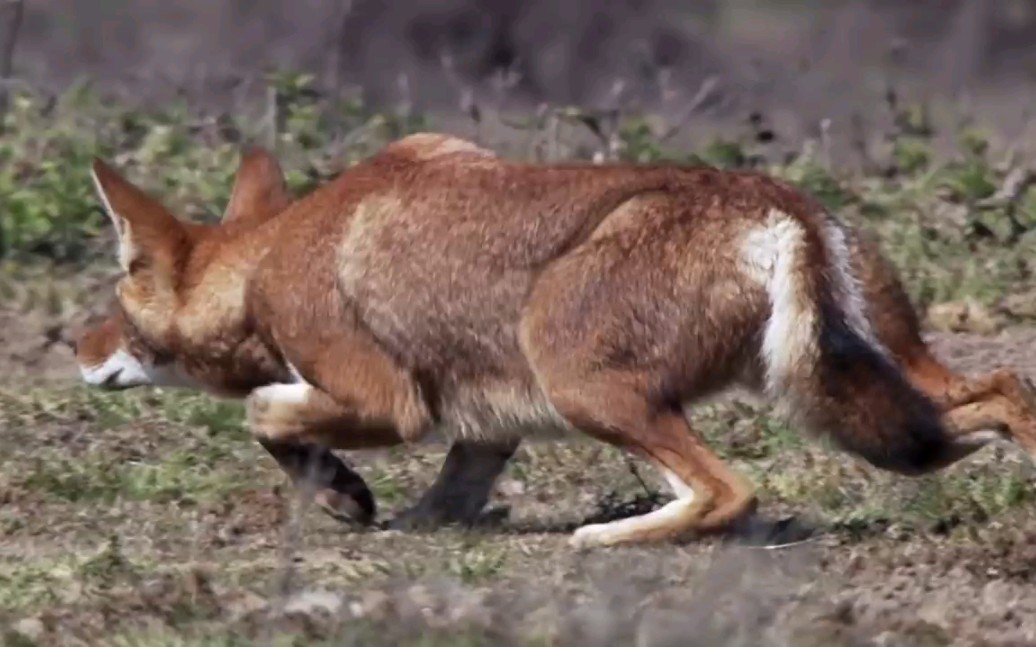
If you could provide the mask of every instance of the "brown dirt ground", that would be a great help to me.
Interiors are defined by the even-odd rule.
[[[109,644],[121,635],[124,644],[193,644],[191,637],[237,636],[263,643],[284,632],[307,644],[325,639],[335,644],[514,644],[538,635],[537,645],[746,645],[1019,645],[1036,643],[1036,515],[1028,503],[991,517],[922,526],[896,523],[822,524],[803,540],[776,547],[736,539],[576,553],[566,546],[567,532],[591,515],[617,513],[619,499],[629,505],[641,491],[622,459],[592,444],[525,446],[499,487],[494,504],[510,507],[509,519],[474,529],[417,534],[347,528],[297,504],[280,474],[246,437],[220,438],[193,426],[150,414],[128,422],[104,422],[95,408],[46,403],[46,396],[30,395],[30,383],[58,393],[75,377],[68,349],[48,341],[46,317],[19,313],[0,316],[0,435],[0,626],[6,622],[9,644]],[[956,334],[932,335],[938,352],[967,373],[1008,366],[1036,378],[1036,329],[1016,329],[991,337]],[[389,452],[354,458],[388,510],[410,502],[433,477],[443,452],[429,449],[407,455]],[[99,459],[119,468],[156,464],[173,454],[200,458],[184,467],[185,480],[174,488],[140,495],[91,496],[83,490],[107,472],[89,472]],[[774,500],[765,513],[809,517],[808,501]],[[975,460],[1003,470],[1020,459],[1016,452],[986,451]],[[891,478],[889,505],[912,485]],[[68,474],[84,477],[53,484]]]

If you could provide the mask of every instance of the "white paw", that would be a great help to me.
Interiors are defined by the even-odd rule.
[[[253,433],[262,437],[273,438],[297,433],[303,427],[303,415],[312,387],[304,383],[296,384],[274,384],[255,389],[248,397],[246,403],[246,411],[248,424]]]
[[[675,534],[681,530],[689,527],[696,517],[693,512],[693,497],[689,488],[682,487],[687,497],[672,500],[660,508],[648,513],[622,519],[607,523],[586,525],[577,529],[569,540],[571,546],[578,548],[613,546],[619,544],[653,541],[663,537]]]
[[[307,383],[294,383],[292,384],[274,384],[258,388],[252,392],[251,396],[258,404],[271,405],[283,404],[288,405],[300,405],[305,403],[312,389]]]
[[[584,549],[607,546],[611,544],[611,533],[609,528],[610,524],[592,524],[577,528],[569,539],[569,545],[573,548],[582,550]]]

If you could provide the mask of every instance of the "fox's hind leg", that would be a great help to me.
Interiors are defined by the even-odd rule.
[[[646,514],[608,523],[583,526],[576,531],[571,540],[574,546],[596,546],[626,543],[681,539],[688,535],[723,531],[755,508],[754,488],[720,459],[691,428],[681,411],[653,405],[637,393],[623,377],[598,375],[579,379],[551,380],[549,392],[552,403],[567,420],[581,430],[601,440],[618,446],[652,462],[664,475],[676,498],[659,509]]]
[[[943,465],[952,463],[954,458],[958,460],[991,441],[1000,438],[1014,442],[1036,459],[1036,393],[1029,381],[1008,370],[999,370],[976,378],[968,379],[952,371],[926,351],[913,361],[907,362],[905,367],[910,379],[941,406],[951,431],[959,441],[959,456],[949,456]]]
[[[735,248],[745,223],[725,219],[722,226],[693,226],[697,221],[667,195],[652,194],[631,201],[605,220],[588,240],[543,270],[526,303],[519,331],[519,342],[540,388],[559,415],[577,429],[652,462],[668,482],[677,498],[651,513],[609,523],[583,526],[571,538],[577,547],[679,539],[685,536],[728,530],[739,519],[755,510],[754,486],[719,458],[690,426],[683,407],[703,393],[733,384],[757,357],[751,346],[766,313],[766,293],[746,281],[735,254],[722,251]],[[698,256],[698,250],[716,252],[710,262]]]
[[[607,334],[606,320],[595,326],[571,326],[557,300],[530,305],[522,329],[523,348],[543,391],[558,414],[578,430],[623,449],[654,464],[668,482],[676,498],[650,513],[604,524],[581,526],[570,539],[576,547],[677,540],[689,535],[726,530],[740,518],[754,511],[756,501],[753,486],[723,462],[688,424],[681,400],[658,385],[665,382],[664,369],[625,350],[624,342]]]
[[[989,428],[999,432],[1001,436],[1017,444],[1031,456],[1036,458],[1036,395],[1030,382],[1007,370],[999,370],[970,381],[955,374],[947,394],[951,422],[965,434],[968,428],[964,421],[970,412],[978,412],[978,415],[998,422],[998,426]]]

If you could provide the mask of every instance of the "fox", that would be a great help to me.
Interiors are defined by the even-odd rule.
[[[436,437],[453,444],[425,511],[458,493],[477,502],[523,440],[584,434],[654,463],[673,491],[673,500],[642,516],[579,527],[569,538],[575,548],[658,541],[722,531],[757,508],[755,488],[716,454],[688,423],[687,411],[698,402],[729,389],[747,389],[773,402],[782,416],[878,468],[910,476],[941,469],[996,439],[1012,439],[1032,455],[1036,447],[1031,384],[1006,370],[968,381],[941,365],[923,342],[915,312],[881,251],[799,189],[766,174],[670,164],[529,163],[506,160],[462,139],[426,132],[396,140],[295,202],[287,199],[269,157],[244,158],[224,220],[215,226],[185,222],[98,158],[92,163],[94,186],[116,232],[120,276],[110,318],[75,344],[85,381],[110,389],[168,382],[244,398],[249,431],[297,479],[303,457],[331,457],[318,481],[340,507],[373,511],[364,482],[329,452],[416,444]]]

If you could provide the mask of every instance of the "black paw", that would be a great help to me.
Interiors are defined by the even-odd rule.
[[[377,510],[373,494],[366,488],[349,491],[340,491],[328,488],[316,493],[315,502],[321,510],[339,522],[367,526],[372,525],[376,516]]]
[[[492,507],[484,512],[476,512],[472,514],[458,514],[457,510],[431,507],[419,504],[402,511],[383,525],[387,529],[405,532],[429,532],[442,528],[452,526],[470,527],[488,525],[496,525],[506,520],[509,516],[511,509],[507,506]]]
[[[810,526],[793,516],[785,517],[776,520],[766,519],[756,515],[752,515],[740,521],[731,529],[734,540],[743,545],[772,548],[803,542],[816,536],[818,530]]]

